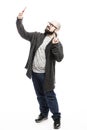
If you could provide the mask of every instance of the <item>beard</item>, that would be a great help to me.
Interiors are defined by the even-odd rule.
[[[46,28],[44,34],[47,35],[52,35],[55,31],[52,32],[50,31]]]

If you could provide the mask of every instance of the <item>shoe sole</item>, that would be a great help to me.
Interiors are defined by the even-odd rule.
[[[39,123],[44,121],[48,119],[49,118],[45,118],[40,121],[37,121],[35,120],[36,123]]]
[[[56,128],[54,126],[54,129],[60,129],[62,127],[60,126]]]

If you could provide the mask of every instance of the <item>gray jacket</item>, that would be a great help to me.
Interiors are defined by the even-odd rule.
[[[52,44],[52,40],[46,47],[45,51],[46,57],[45,75],[45,79],[43,87],[44,87],[44,91],[50,91],[54,89],[55,87],[55,63],[56,61],[60,62],[63,58],[64,54],[63,56],[63,48],[61,43],[60,42],[56,44]],[[32,65],[35,54],[35,53],[38,48],[42,43],[44,38],[45,38],[45,34],[44,33],[36,32],[29,32],[25,31],[24,27],[22,23],[22,20],[21,19],[17,19],[16,23],[18,31],[22,38],[26,39],[26,40],[30,41],[31,45],[30,47],[29,56],[25,67],[27,70],[26,76],[27,75],[30,79],[32,76]]]

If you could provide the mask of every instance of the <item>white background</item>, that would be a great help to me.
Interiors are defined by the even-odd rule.
[[[38,105],[35,93],[33,87],[32,81],[26,77],[26,71],[24,68],[28,55],[30,46],[29,42],[21,38],[18,33],[16,27],[16,18],[19,12],[26,6],[28,7],[25,12],[24,17],[23,23],[27,31],[38,31],[43,32],[45,28],[48,21],[52,20],[56,20],[60,22],[62,26],[58,34],[59,38],[63,45],[64,51],[64,58],[62,62],[56,64],[56,87],[55,91],[58,99],[60,110],[62,114],[61,125],[61,130],[87,130],[87,100],[86,102],[87,96],[87,67],[87,29],[87,9],[86,0],[8,0],[8,1],[4,0],[0,2],[0,130],[27,130],[31,129],[36,130],[53,130],[53,122],[51,118],[52,113],[49,113],[49,119],[41,124],[35,124],[34,119],[38,116],[39,112]]]

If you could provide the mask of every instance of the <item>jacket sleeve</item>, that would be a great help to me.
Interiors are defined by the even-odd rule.
[[[26,39],[27,40],[31,41],[32,38],[34,33],[32,32],[33,33],[27,32],[24,28],[24,27],[22,23],[22,19],[18,19],[17,17],[16,23],[17,29],[22,38]]]
[[[52,44],[51,52],[52,52],[53,57],[56,61],[60,62],[63,58],[64,57],[62,44],[60,42],[56,44]]]

